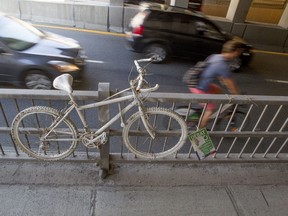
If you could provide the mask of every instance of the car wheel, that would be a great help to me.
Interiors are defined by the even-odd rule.
[[[52,82],[50,78],[42,72],[37,70],[36,71],[32,71],[28,72],[24,79],[24,83],[26,87],[26,88],[31,89],[51,89],[52,87]]]
[[[169,57],[168,48],[163,45],[159,44],[151,44],[146,47],[144,51],[146,57],[150,58],[153,57],[154,59],[153,63],[161,63],[167,61],[168,57]]]

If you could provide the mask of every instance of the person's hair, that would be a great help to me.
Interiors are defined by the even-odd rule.
[[[242,49],[244,48],[244,44],[243,43],[238,41],[230,40],[223,44],[222,51],[222,53],[228,53],[236,51],[238,49]]]

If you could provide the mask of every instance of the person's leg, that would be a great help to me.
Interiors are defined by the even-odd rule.
[[[211,114],[212,115],[214,111],[212,110],[206,110],[200,123],[199,128],[203,128],[207,126],[206,125],[208,124]]]
[[[217,105],[214,103],[208,103],[206,109],[205,113],[204,114],[201,122],[200,123],[199,127],[202,128],[206,127],[212,114],[213,114],[216,109]],[[219,94],[223,92],[223,89],[221,87],[216,84],[210,84],[209,87],[209,91],[205,93],[208,94]]]
[[[208,123],[211,116],[215,110],[217,106],[215,103],[208,103],[205,111],[203,115],[202,119],[200,123],[199,128],[205,128]],[[195,88],[190,88],[190,91],[195,94],[219,94],[223,92],[223,89],[219,86],[218,85],[213,83],[209,85],[209,91],[207,92],[205,92],[199,89]],[[202,104],[203,106],[205,105],[203,104]]]
[[[214,107],[213,103],[208,103],[206,108],[205,113],[204,113],[200,123],[199,128],[204,128],[208,123],[209,119],[213,112],[213,107]],[[205,92],[202,90],[195,88],[190,88],[190,91],[195,94],[207,94],[207,92]],[[205,107],[205,103],[201,103],[201,106]]]
[[[207,94],[222,94],[223,93],[223,89],[218,85],[213,83],[209,85],[209,92],[208,90]]]

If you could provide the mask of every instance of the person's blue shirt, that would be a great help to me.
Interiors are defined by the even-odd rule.
[[[221,54],[217,54],[210,56],[208,59],[208,63],[209,63],[206,69],[202,72],[197,88],[202,90],[204,91],[208,91],[210,83],[212,83],[216,81],[218,77],[229,78],[231,78],[233,75],[230,68],[229,63],[229,62],[225,60]]]

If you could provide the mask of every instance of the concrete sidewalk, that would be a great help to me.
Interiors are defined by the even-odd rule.
[[[188,216],[192,215],[215,216],[270,215],[287,215],[288,209],[288,168],[287,163],[261,163],[257,164],[247,163],[237,164],[217,163],[193,163],[189,164],[179,163],[174,164],[164,163],[121,163],[115,164],[112,175],[103,180],[98,177],[98,169],[93,163],[80,163],[68,162],[46,163],[35,161],[31,162],[0,160],[1,165],[0,192],[0,215],[10,216],[38,216],[43,215],[60,216],[65,215],[74,216],[101,216],[140,216],[144,215],[163,216]]]

